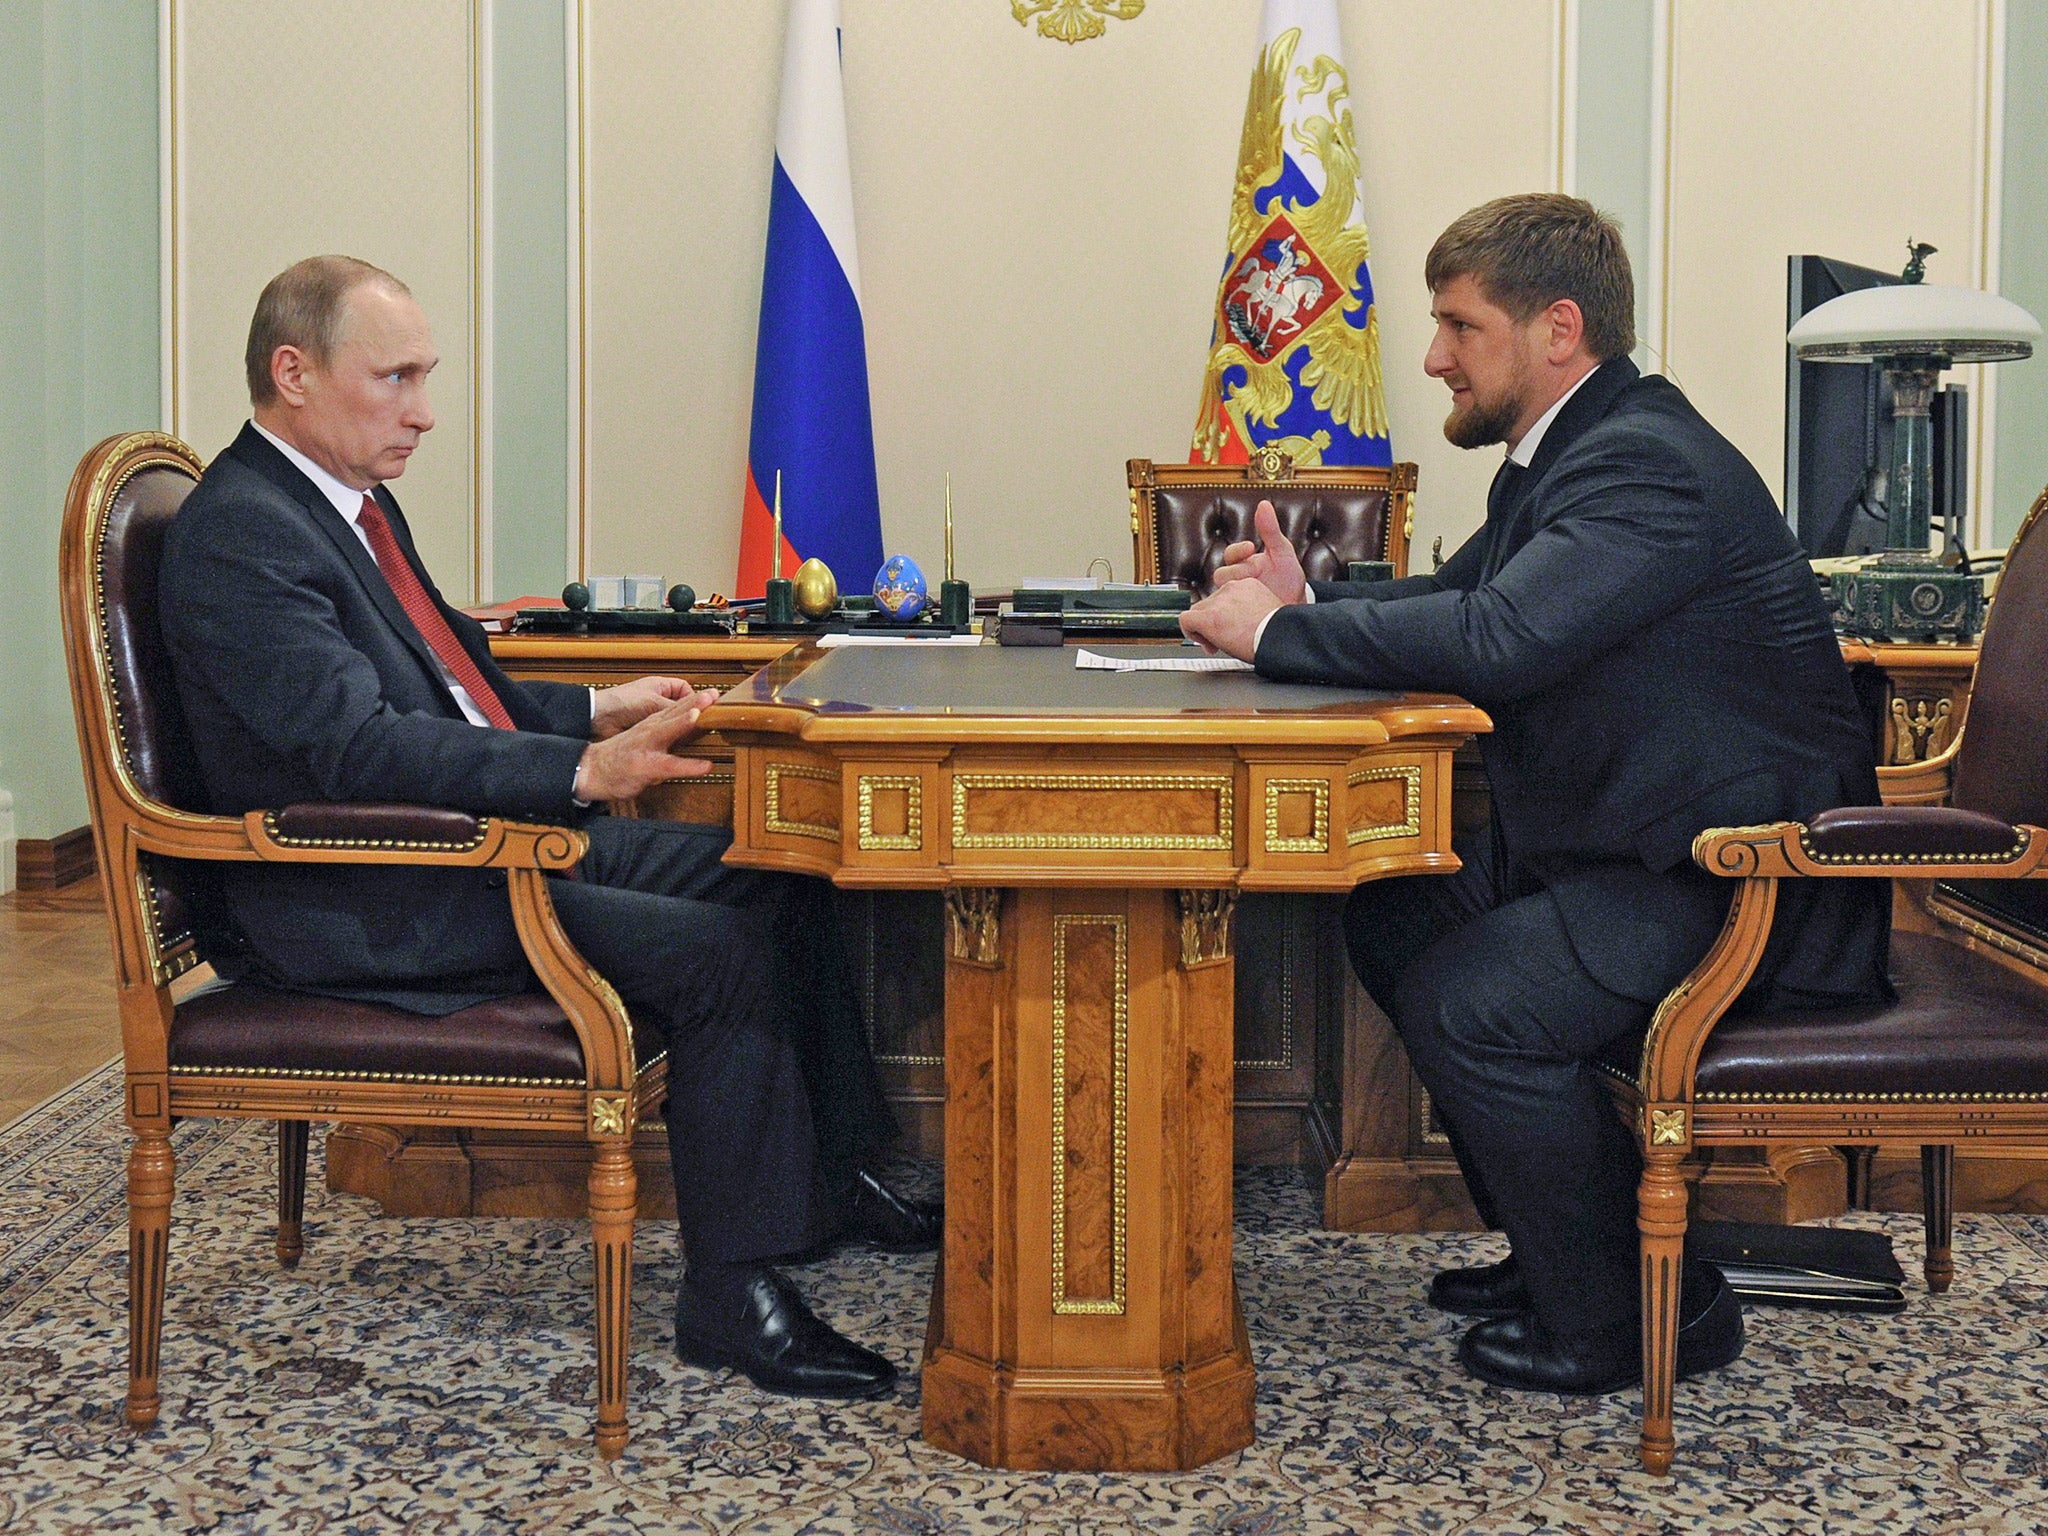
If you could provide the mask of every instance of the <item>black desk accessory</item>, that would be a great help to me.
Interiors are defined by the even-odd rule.
[[[944,526],[944,572],[939,595],[939,614],[941,623],[954,626],[966,626],[971,619],[973,608],[972,592],[968,584],[956,579],[954,557],[954,526],[949,470],[946,476]]]
[[[771,561],[771,575],[765,585],[764,619],[770,625],[786,625],[797,620],[794,583],[782,575],[782,472],[777,468],[774,492]]]

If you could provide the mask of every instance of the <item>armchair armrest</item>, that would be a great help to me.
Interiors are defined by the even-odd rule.
[[[265,827],[280,846],[367,846],[466,853],[478,846],[483,836],[482,819],[468,813],[447,808],[401,804],[315,803],[291,804],[265,814]]]
[[[315,803],[247,813],[242,819],[256,857],[266,862],[373,863],[516,869],[561,870],[574,865],[588,847],[587,835],[569,828],[476,816],[444,808],[409,805]]]
[[[588,848],[588,836],[570,828],[471,815],[438,807],[325,803],[252,811],[239,817],[199,815],[145,801],[124,835],[134,849],[173,857],[221,861],[300,863],[375,863],[421,866],[549,870],[573,867]]]
[[[1811,825],[1785,821],[1758,827],[1710,829],[1696,837],[1692,856],[1701,867],[1718,876],[1747,878],[1844,877],[1926,879],[2032,878],[2048,863],[2048,831],[2029,825],[2013,825],[1976,813],[1935,806],[1848,807],[1820,814]]]

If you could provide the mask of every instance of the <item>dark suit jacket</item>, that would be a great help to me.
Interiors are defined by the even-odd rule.
[[[1704,828],[1806,818],[1832,806],[1877,803],[1873,749],[1811,568],[1754,468],[1666,381],[1619,359],[1604,364],[1559,412],[1527,470],[1502,469],[1484,527],[1433,575],[1377,584],[1317,583],[1315,604],[1284,608],[1269,621],[1255,660],[1261,673],[1280,678],[1452,692],[1486,708],[1495,730],[1480,740],[1505,848],[1554,894],[1580,961],[1608,989],[1645,1000],[1663,995],[1707,950],[1725,914],[1730,888],[1689,863],[1691,840]],[[1889,897],[1884,881],[1788,887],[1758,986],[1777,1003],[1825,1003],[1883,995]]]
[[[573,773],[590,733],[590,694],[583,686],[513,682],[492,660],[480,626],[447,606],[419,561],[404,518],[387,488],[374,492],[408,560],[519,729],[481,729],[464,719],[432,654],[355,532],[316,487],[251,426],[212,464],[170,525],[160,575],[161,614],[172,668],[214,813],[230,814],[309,801],[420,803],[527,819],[571,821]],[[228,905],[248,952],[211,956],[228,971],[310,990],[362,996],[438,1012],[530,985],[500,876],[483,871],[234,864],[223,875]]]

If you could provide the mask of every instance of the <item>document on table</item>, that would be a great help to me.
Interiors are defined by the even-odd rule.
[[[1212,673],[1255,672],[1253,664],[1225,655],[1190,654],[1184,657],[1147,657],[1131,659],[1113,657],[1081,648],[1076,651],[1075,668],[1110,671],[1119,673],[1138,672]]]

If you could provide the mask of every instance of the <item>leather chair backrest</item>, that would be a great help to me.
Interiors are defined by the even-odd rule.
[[[1276,486],[1208,489],[1161,487],[1156,496],[1160,580],[1173,582],[1205,594],[1229,544],[1254,539],[1253,514],[1260,499],[1272,499],[1282,532],[1295,548],[1311,580],[1344,580],[1350,560],[1384,560],[1389,496],[1384,489],[1332,494],[1319,489]]]
[[[92,579],[102,620],[104,683],[111,690],[118,749],[130,780],[144,798],[175,809],[203,814],[210,808],[174,681],[160,623],[158,580],[166,532],[197,479],[183,466],[157,460],[114,482],[98,530]],[[227,939],[216,867],[200,862],[144,855],[148,898],[144,917],[154,930],[156,951],[174,972],[197,961],[193,943],[213,954]]]
[[[113,690],[123,758],[136,787],[148,798],[179,810],[206,812],[203,785],[172,675],[160,624],[158,582],[165,536],[171,520],[197,482],[174,468],[153,465],[134,474],[114,491],[101,529],[97,566],[108,680]]]
[[[1390,560],[1405,568],[1407,489],[1413,485],[1413,466],[1298,471],[1278,479],[1260,474],[1257,467],[1158,465],[1135,459],[1130,466],[1140,578],[1180,585],[1205,595],[1228,545],[1254,538],[1253,515],[1260,500],[1272,501],[1282,532],[1295,548],[1311,580],[1343,580],[1353,560]],[[1146,524],[1151,528],[1150,548],[1144,546]]]
[[[2048,491],[2043,492],[2016,536],[1998,581],[1980,646],[1967,713],[1952,768],[1950,804],[2016,823],[2048,824],[2048,533],[2043,527]],[[2048,951],[2048,881],[1945,881],[1936,888],[1936,911],[1962,909],[1963,917],[1987,925],[2036,952]]]
[[[1976,665],[1966,720],[1953,766],[1951,804],[2013,822],[2048,823],[2048,533],[2041,530],[2048,492],[2043,493],[2015,538],[1995,590]]]

